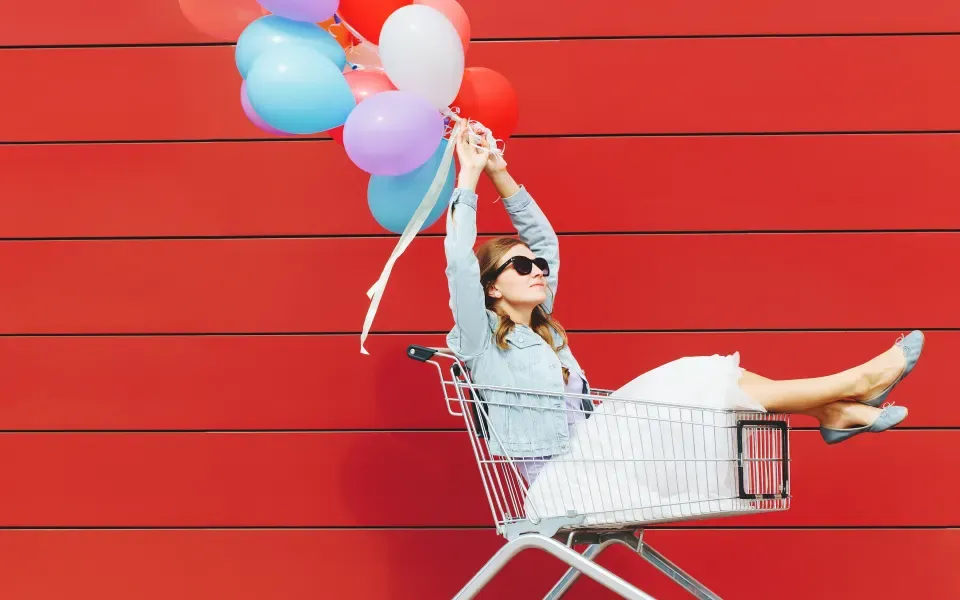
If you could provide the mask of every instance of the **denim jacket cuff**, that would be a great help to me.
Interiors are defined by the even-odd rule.
[[[508,197],[502,199],[507,210],[511,213],[516,213],[527,208],[532,201],[531,197],[522,184],[518,191]]]
[[[465,189],[458,188],[454,190],[451,202],[452,207],[458,204],[464,204],[470,207],[475,211],[477,210],[477,205],[478,197],[475,192]]]

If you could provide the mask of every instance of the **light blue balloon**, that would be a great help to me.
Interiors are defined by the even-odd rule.
[[[355,98],[341,70],[326,57],[310,47],[299,45],[281,45],[265,51],[254,63],[246,80],[247,94],[255,112],[269,125],[281,131],[294,134],[310,134],[326,131],[342,125],[356,104]]]
[[[368,206],[375,220],[385,229],[398,234],[403,232],[433,181],[439,167],[448,142],[445,138],[429,160],[412,172],[397,176],[371,175],[368,186]],[[421,231],[433,225],[445,212],[454,189],[455,177],[454,163],[451,163],[446,181],[435,206],[420,229]]]
[[[236,44],[235,57],[237,68],[245,80],[254,62],[266,50],[284,45],[306,45],[327,57],[343,72],[346,62],[345,52],[334,36],[315,23],[299,22],[273,15],[268,15],[251,22],[241,34]]]

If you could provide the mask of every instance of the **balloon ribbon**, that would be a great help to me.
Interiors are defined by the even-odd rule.
[[[446,147],[436,174],[424,197],[402,233],[397,244],[386,262],[379,278],[366,294],[370,302],[364,321],[360,342],[362,355],[370,355],[364,346],[392,270],[397,260],[410,245],[436,204],[447,180],[452,165],[456,139],[464,128],[468,131],[468,141],[473,147],[482,148],[480,142],[485,139],[492,154],[505,164],[503,157],[504,149],[498,146],[503,143],[494,138],[492,132],[477,121],[463,119],[453,111],[447,110],[443,113],[454,124],[449,137],[451,141]]]

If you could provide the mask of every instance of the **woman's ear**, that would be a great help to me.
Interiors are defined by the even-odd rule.
[[[502,294],[496,288],[492,288],[487,292],[490,297],[498,299],[502,297]]]

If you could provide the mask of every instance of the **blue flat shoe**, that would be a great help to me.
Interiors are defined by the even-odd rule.
[[[911,372],[919,360],[924,344],[924,336],[922,332],[918,330],[914,330],[909,334],[898,339],[895,345],[903,350],[906,360],[906,365],[896,380],[876,396],[867,400],[862,400],[859,402],[875,407],[880,407],[886,399],[895,386]]]
[[[890,406],[884,409],[873,423],[869,425],[859,427],[844,429],[838,429],[820,426],[820,433],[824,441],[828,444],[835,444],[849,439],[864,432],[879,433],[891,428],[903,421],[906,417],[908,412],[906,408],[901,406]]]

